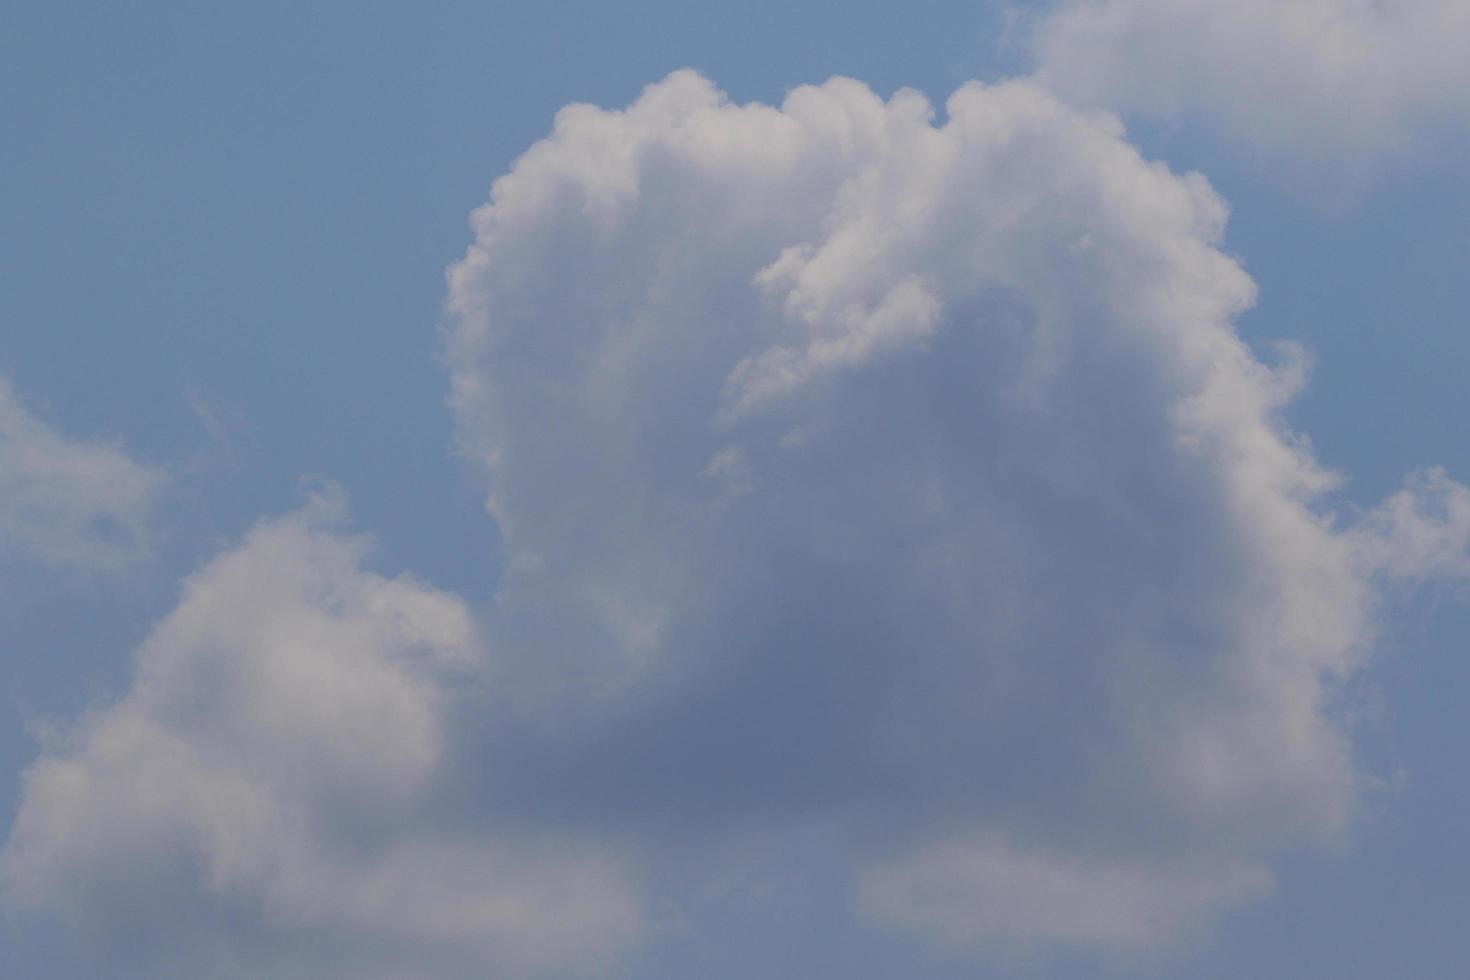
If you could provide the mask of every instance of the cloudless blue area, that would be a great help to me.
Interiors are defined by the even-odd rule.
[[[380,568],[414,573],[483,602],[497,576],[496,539],[475,475],[456,458],[436,353],[445,269],[468,245],[467,214],[566,102],[624,105],[646,84],[681,66],[697,67],[738,100],[778,100],[791,85],[851,74],[883,93],[916,86],[940,103],[965,78],[995,79],[1022,67],[997,2],[741,3],[194,2],[118,4],[0,0],[0,367],[39,414],[70,435],[120,437],[136,457],[177,471],[159,560],[122,585],[0,574],[1,804],[13,811],[16,776],[35,752],[23,725],[48,713],[67,717],[126,683],[131,649],[173,604],[178,580],[260,518],[292,509],[302,474],[336,478],[352,496],[357,525],[381,541]],[[717,896],[690,913],[697,928],[672,937],[628,968],[638,978],[937,978],[1145,976],[1279,980],[1463,977],[1469,960],[1470,850],[1461,844],[1470,795],[1466,611],[1450,602],[1406,601],[1364,689],[1383,711],[1360,729],[1364,759],[1386,778],[1403,769],[1401,786],[1372,796],[1354,847],[1341,855],[1303,854],[1282,865],[1278,897],[1226,917],[1202,945],[1154,959],[1106,965],[1071,957],[956,959],[833,914],[834,902]],[[1208,174],[1234,208],[1227,244],[1261,285],[1261,304],[1240,326],[1261,352],[1271,337],[1301,340],[1317,354],[1317,372],[1289,419],[1311,436],[1323,462],[1352,476],[1346,497],[1370,506],[1416,466],[1438,464],[1469,480],[1470,188],[1462,166],[1439,165],[1384,180],[1339,212],[1304,205],[1247,164],[1185,132],[1139,131],[1144,152]],[[5,976],[56,976],[28,947],[0,957]],[[808,886],[834,895],[852,886],[835,871]]]

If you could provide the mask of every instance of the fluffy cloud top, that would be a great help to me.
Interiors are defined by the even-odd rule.
[[[189,580],[181,603],[138,651],[135,684],[118,702],[95,711],[50,746],[25,776],[23,803],[2,859],[7,898],[15,910],[58,912],[103,942],[154,949],[143,961],[191,975],[227,976],[234,961],[243,977],[288,968],[291,975],[366,976],[516,975],[529,969],[577,963],[635,935],[638,915],[613,860],[578,846],[485,828],[456,825],[442,805],[455,689],[479,670],[481,657],[470,616],[460,601],[406,578],[388,579],[361,569],[364,541],[338,533],[341,500],[328,488],[300,513],[260,526]],[[302,967],[320,958],[321,974]]]
[[[137,463],[118,447],[101,443],[72,441],[29,412],[8,381],[0,377],[0,554],[23,556],[58,569],[97,571],[115,570],[139,556],[146,549],[150,518],[166,479],[160,471]]]
[[[1462,139],[1470,130],[1470,62],[1463,55],[1470,42],[1470,7],[1459,0],[1291,0],[1069,0],[1043,19],[1035,39],[1040,78],[1068,99],[1153,116],[1197,119],[1248,145],[1274,164],[1291,163],[1299,170],[1357,178],[1395,158],[1422,152],[1452,134]]]
[[[1334,511],[1334,478],[1278,416],[1305,374],[1290,348],[1268,366],[1237,338],[1231,320],[1254,301],[1252,281],[1219,247],[1227,210],[1203,178],[1140,159],[1112,117],[1068,109],[1038,84],[966,85],[949,99],[941,123],[923,96],[903,90],[887,102],[851,79],[795,89],[780,107],[731,104],[703,77],[682,71],[618,112],[578,104],[498,182],[474,221],[477,241],[451,278],[453,402],[466,451],[485,465],[511,561],[491,628],[514,676],[583,738],[575,752],[525,751],[524,765],[578,786],[567,809],[607,815],[637,804],[693,831],[743,816],[858,820],[873,830],[861,880],[868,912],[960,941],[1009,938],[1129,944],[1154,942],[1270,884],[1266,861],[1281,848],[1334,838],[1352,820],[1361,785],[1333,700],[1374,642],[1378,585],[1387,576],[1463,571],[1467,492],[1444,477],[1425,476],[1364,520]]]

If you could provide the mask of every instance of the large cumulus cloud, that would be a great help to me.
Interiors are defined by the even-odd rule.
[[[963,86],[939,113],[914,91],[883,99],[852,79],[794,89],[780,106],[733,104],[697,73],[677,72],[619,111],[572,105],[493,188],[466,258],[452,269],[444,354],[462,451],[485,473],[507,560],[479,618],[462,598],[370,571],[330,489],[299,513],[265,523],[198,573],[137,654],[135,683],[116,701],[57,731],[28,775],[2,867],[12,909],[63,913],[97,938],[175,951],[174,969],[198,974],[500,976],[592,965],[671,924],[709,869],[840,864],[852,912],[957,946],[1056,943],[1140,949],[1183,935],[1219,908],[1269,891],[1275,854],[1342,838],[1365,788],[1339,708],[1341,691],[1374,649],[1386,583],[1467,575],[1470,492],[1435,469],[1412,475],[1382,506],[1356,511],[1281,412],[1305,380],[1305,357],[1288,345],[1260,358],[1231,325],[1254,300],[1253,282],[1221,247],[1227,210],[1204,178],[1142,159],[1112,116],[1069,108],[1038,83]]]
[[[1441,474],[1422,474],[1382,510],[1356,517],[1333,504],[1337,481],[1279,415],[1305,377],[1301,353],[1284,346],[1266,364],[1236,336],[1231,320],[1254,301],[1252,281],[1220,247],[1227,210],[1203,178],[1141,159],[1112,117],[1072,110],[1032,83],[961,87],[942,114],[909,90],[886,101],[851,79],[795,89],[780,107],[732,104],[699,75],[683,71],[650,88],[625,111],[568,106],[475,213],[476,243],[452,273],[447,356],[464,450],[485,467],[510,563],[492,616],[493,639],[533,710],[555,712],[560,736],[505,763],[524,805],[601,815],[639,813],[696,834],[750,816],[841,821],[864,828],[859,874],[866,911],[959,942],[1012,938],[1142,945],[1179,932],[1212,908],[1268,889],[1270,856],[1287,847],[1336,839],[1351,822],[1362,785],[1334,697],[1372,648],[1383,580],[1462,570],[1466,492]]]
[[[1198,120],[1277,167],[1289,167],[1299,180],[1357,181],[1390,162],[1425,153],[1470,134],[1470,64],[1463,55],[1470,38],[1470,7],[1458,0],[1397,0],[1387,3],[1364,0],[1068,0],[1042,18],[1034,39],[1040,77],[1066,98],[1156,117]]]

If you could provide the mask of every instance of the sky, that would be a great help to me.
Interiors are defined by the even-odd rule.
[[[1470,319],[1470,10],[1454,0],[917,2],[908,4],[74,3],[0,2],[0,799],[0,960],[15,976],[77,977],[1188,978],[1460,977],[1470,885],[1466,632],[1470,518],[1466,319]]]

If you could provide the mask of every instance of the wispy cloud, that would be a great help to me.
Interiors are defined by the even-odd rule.
[[[10,381],[0,378],[0,559],[30,559],[56,569],[86,572],[117,572],[148,552],[156,506],[169,481],[166,471],[137,462],[117,444],[71,439],[34,415],[22,402]]]

